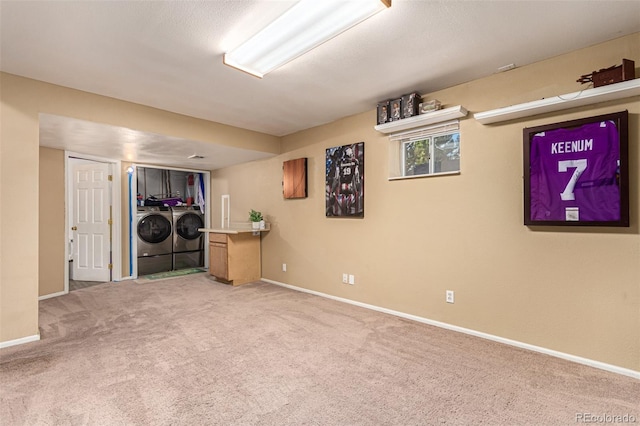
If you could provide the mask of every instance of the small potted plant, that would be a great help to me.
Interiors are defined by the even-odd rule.
[[[263,228],[263,224],[264,222],[263,218],[262,213],[253,209],[251,209],[249,213],[249,219],[252,223],[252,228],[255,229],[259,229]]]

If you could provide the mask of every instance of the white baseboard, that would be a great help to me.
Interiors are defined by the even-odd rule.
[[[3,342],[0,342],[0,349],[3,348],[19,345],[36,341],[40,340],[40,336],[41,335],[38,334],[34,335],[21,338]]]
[[[546,348],[525,343],[454,325],[385,308],[327,294],[295,286],[264,278],[260,280],[273,284],[295,290],[342,302],[372,310],[385,313],[442,328],[470,335],[524,349],[548,355],[566,360],[637,379],[640,379],[640,371],[633,370],[565,353]]]
[[[69,294],[69,291],[60,291],[62,292],[57,292],[37,297],[39,301],[44,300],[51,298],[65,295]],[[132,280],[135,278],[128,276],[130,277],[124,277],[118,280],[111,281],[109,282],[115,283],[123,281]]]
[[[125,277],[121,277],[121,278],[117,280],[113,280],[112,282],[120,282],[125,281],[138,279],[131,276],[127,276]]]
[[[62,292],[58,292],[40,296],[38,298],[39,301],[47,299],[64,295],[68,294],[68,291],[60,291]]]

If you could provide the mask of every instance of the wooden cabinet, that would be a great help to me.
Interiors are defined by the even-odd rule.
[[[260,253],[260,235],[255,235],[251,232],[244,232],[232,234],[210,232],[209,237],[210,260],[209,265],[210,275],[214,276],[217,280],[234,285],[238,285],[259,280],[261,276]]]

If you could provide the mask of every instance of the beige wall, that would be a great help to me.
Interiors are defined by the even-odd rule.
[[[64,231],[64,220],[58,225],[53,225],[47,218],[41,217],[41,202],[53,202],[53,194],[64,194],[64,184],[58,180],[40,179],[39,128],[38,113],[47,113],[156,133],[272,153],[280,153],[280,141],[277,137],[172,113],[3,73],[0,73],[0,116],[1,120],[0,175],[0,343],[38,335],[38,294],[48,294],[63,290],[61,279],[67,266],[64,257],[64,239],[58,226]],[[44,151],[42,169],[58,175],[64,166],[58,162],[61,154]],[[59,215],[64,209],[64,196],[49,207]],[[26,193],[29,198],[28,209],[18,204]],[[122,241],[129,241],[126,233]],[[123,265],[123,270],[128,267],[128,262]]]
[[[52,294],[64,291],[64,267],[67,263],[64,256],[65,232],[65,206],[64,202],[65,192],[64,185],[65,181],[64,170],[64,151],[44,147],[40,147],[39,152],[39,257],[39,296]],[[27,200],[22,200],[21,205]]]
[[[8,84],[4,74],[0,74],[0,117],[1,121],[0,136],[0,302],[0,342],[38,335],[38,288],[39,248],[38,189],[39,179],[38,120],[22,91],[17,85]],[[29,208],[24,208],[16,202],[29,194],[31,201]],[[20,185],[16,184],[20,177]]]
[[[263,237],[263,274],[265,278],[360,301],[640,371],[640,255],[638,182],[639,97],[483,127],[470,116],[461,121],[462,171],[460,175],[388,182],[388,139],[374,130],[374,110],[281,139],[286,154],[274,158],[217,171],[212,176],[212,200],[216,203],[221,194],[231,194],[232,221],[245,221],[250,207],[263,211],[274,228]],[[55,269],[46,259],[60,258],[64,246],[43,227],[38,196],[30,209],[15,209],[15,200],[56,186],[38,176],[45,163],[59,171],[47,152],[41,166],[38,145],[38,112],[56,114],[152,132],[279,153],[280,139],[1,73],[0,78],[1,119],[0,182],[0,343],[38,334],[37,299],[41,273]],[[522,127],[626,109],[630,110],[631,170],[631,229],[533,229],[522,226]],[[640,33],[635,35],[431,94],[447,105],[461,105],[474,112],[578,90],[577,76],[627,58],[639,62]],[[324,149],[365,140],[365,219],[328,219],[324,217]],[[282,161],[301,157],[309,157],[309,198],[299,200],[282,199]],[[344,272],[356,275],[354,287],[340,283]],[[444,303],[445,289],[456,291],[456,304]],[[212,223],[220,223],[219,210],[214,203]],[[281,273],[281,264],[286,262],[289,270]],[[63,259],[57,274],[66,266]]]
[[[226,193],[231,195],[232,221],[245,220],[250,207],[264,212],[273,229],[264,235],[262,243],[262,270],[264,278],[407,313],[629,369],[640,371],[640,256],[638,179],[640,102],[637,97],[487,126],[479,124],[471,115],[476,112],[580,90],[575,80],[581,75],[628,58],[640,63],[640,33],[635,35],[427,95],[442,101],[447,107],[460,104],[472,112],[461,123],[461,175],[394,181],[388,181],[388,138],[374,130],[375,110],[282,138],[284,154],[271,159],[216,171],[212,175],[213,200]],[[522,128],[616,111],[625,109],[630,111],[631,227],[623,229],[594,229],[530,228],[523,225]],[[325,148],[365,141],[365,217],[361,219],[326,218],[324,211]],[[308,198],[297,200],[282,199],[282,161],[308,156]],[[352,286],[341,283],[342,273],[355,274],[356,284]],[[445,290],[455,290],[456,304],[445,304]],[[213,223],[219,223],[219,212],[214,208]],[[281,270],[282,263],[287,263],[287,273]]]
[[[64,292],[64,265],[68,264],[64,258],[65,242],[64,228],[65,220],[65,206],[64,202],[65,190],[65,167],[64,151],[40,146],[39,165],[39,230],[39,296],[45,296]],[[121,239],[123,243],[121,249],[121,277],[129,276],[129,250],[128,243],[129,239],[128,218],[128,185],[127,168],[134,163],[121,161],[121,204],[122,208],[120,214],[113,214],[119,216],[121,225]]]

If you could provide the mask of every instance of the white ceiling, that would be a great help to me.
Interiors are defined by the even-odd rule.
[[[243,128],[280,136],[334,121],[338,118],[374,109],[378,101],[413,91],[428,93],[495,73],[499,67],[510,64],[521,66],[638,31],[640,27],[640,1],[459,1],[393,0],[392,7],[260,79],[222,65],[222,55],[292,5],[294,1],[260,0],[161,1],[15,1],[1,0],[0,5],[0,67],[1,71]],[[144,148],[132,153],[133,161],[184,167],[211,169],[260,158],[262,154],[154,135],[144,135],[134,129],[111,129],[117,147],[105,147],[105,126],[66,118],[49,116],[41,121],[41,145],[68,149],[95,155],[126,155],[127,138],[118,135],[145,138]],[[227,161],[209,158],[184,166],[185,157],[192,154],[228,156]]]
[[[246,162],[267,158],[274,154],[237,148],[225,145],[201,142],[163,135],[48,114],[40,114],[40,145],[45,146],[103,158],[129,161],[142,164],[159,165],[192,170],[213,170]],[[188,158],[195,155],[199,158]]]

